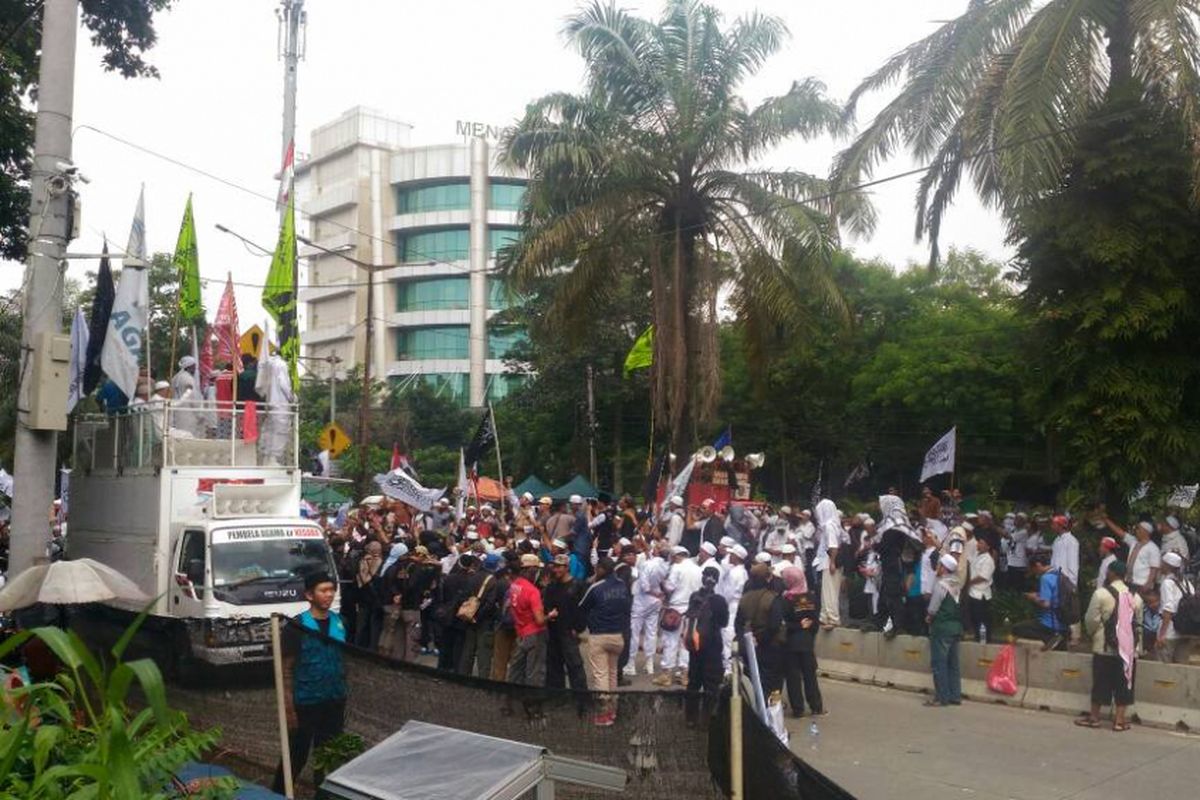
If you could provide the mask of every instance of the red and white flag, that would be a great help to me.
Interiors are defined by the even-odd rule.
[[[239,326],[235,295],[230,274],[220,301],[212,327],[212,331],[216,338],[216,359],[230,362],[234,371],[240,373],[242,369],[239,344]]]
[[[398,443],[394,443],[393,446],[389,471],[394,471],[400,469],[402,465],[402,461],[403,457],[398,448]]]
[[[277,198],[277,211],[282,211],[287,207],[292,189],[294,174],[294,161],[295,151],[294,140],[290,140],[285,152],[279,177],[280,183]]]

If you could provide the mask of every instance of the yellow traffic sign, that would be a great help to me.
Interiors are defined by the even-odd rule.
[[[330,422],[321,432],[318,438],[318,444],[322,450],[328,450],[331,458],[337,459],[352,442],[343,429],[335,422]]]

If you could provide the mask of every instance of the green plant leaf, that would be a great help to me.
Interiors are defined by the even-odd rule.
[[[169,725],[172,718],[166,700],[165,687],[161,673],[157,665],[151,659],[141,659],[121,665],[129,670],[136,676],[156,719],[159,726]]]
[[[112,655],[119,661],[123,659],[126,649],[136,634],[140,629],[151,610],[162,596],[161,594],[148,603],[131,624],[126,629],[111,650]]]
[[[65,729],[56,725],[42,725],[34,735],[34,755],[33,759],[35,779],[43,773],[53,748],[63,739]]]
[[[106,764],[108,775],[108,783],[114,798],[137,798],[141,794],[132,746],[127,733],[123,716],[117,708],[109,707],[107,716],[106,735],[108,739],[108,759]],[[105,793],[103,787],[100,792]]]

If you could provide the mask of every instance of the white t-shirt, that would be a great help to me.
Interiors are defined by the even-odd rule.
[[[1130,551],[1130,561],[1127,576],[1127,582],[1139,587],[1149,584],[1151,570],[1161,568],[1161,554],[1157,545],[1152,541],[1148,541],[1139,548],[1139,544],[1136,538],[1131,534],[1126,534],[1124,540]]]
[[[1177,574],[1163,580],[1160,589],[1160,611],[1164,613],[1171,613],[1173,617],[1178,611],[1179,605],[1184,595],[1185,591],[1194,592],[1194,588],[1186,578],[1180,578]],[[1180,636],[1175,629],[1173,620],[1168,624],[1164,638],[1169,639],[1176,639]]]
[[[1116,561],[1116,556],[1110,553],[1100,563],[1097,575],[1096,586],[1097,588],[1105,586],[1105,579],[1108,568],[1110,564]]]
[[[992,600],[993,579],[995,568],[995,562],[990,553],[977,553],[971,561],[970,568],[970,576],[972,581],[977,578],[985,578],[986,582],[978,583],[971,583],[968,590],[969,597],[979,600]]]
[[[678,512],[674,512],[669,519],[666,536],[668,543],[673,547],[679,545],[684,531],[685,521],[682,515]]]
[[[1019,568],[1026,568],[1028,564],[1027,544],[1029,537],[1028,529],[1016,529],[1005,539],[1007,546],[1007,562],[1010,567]]]
[[[685,611],[692,594],[702,587],[702,570],[693,560],[686,558],[671,566],[663,588],[669,591],[667,602],[669,607],[681,611]]]
[[[1055,537],[1052,546],[1051,567],[1060,569],[1063,574],[1070,579],[1073,584],[1078,586],[1079,559],[1079,541],[1069,530]]]
[[[1186,565],[1188,563],[1190,554],[1187,541],[1179,530],[1173,530],[1162,536],[1161,553],[1175,552],[1179,553]]]

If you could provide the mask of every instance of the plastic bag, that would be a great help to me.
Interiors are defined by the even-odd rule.
[[[772,693],[772,697],[768,699],[767,712],[767,720],[768,726],[780,741],[786,746],[789,744],[789,734],[786,728],[784,717],[782,700]]]
[[[986,678],[987,687],[992,691],[1009,696],[1014,696],[1018,692],[1016,665],[1015,645],[1007,644],[1002,648],[994,661],[989,668]]]

